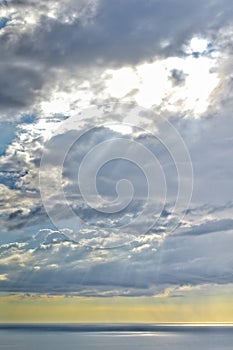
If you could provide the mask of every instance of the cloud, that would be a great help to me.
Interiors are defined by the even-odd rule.
[[[175,0],[161,1],[124,0],[74,1],[20,1],[0,1],[1,12],[0,27],[1,61],[0,68],[0,113],[2,134],[0,150],[0,220],[2,233],[0,251],[0,284],[2,292],[75,293],[88,296],[93,295],[155,295],[159,296],[178,295],[210,286],[228,285],[232,278],[232,194],[232,81],[231,71],[232,63],[232,8],[230,0],[212,2]],[[109,216],[91,209],[83,199],[77,184],[77,171],[81,161],[96,145],[113,137],[133,140],[148,148],[157,157],[165,172],[168,194],[160,219],[143,235],[139,235],[152,217],[139,221],[127,234],[118,226],[132,221],[144,209],[146,194],[146,182],[140,169],[124,161],[109,162],[99,171],[97,185],[100,195],[107,201],[117,199],[116,184],[122,178],[133,181],[135,200],[124,210]],[[157,120],[153,113],[142,113],[135,122],[143,126],[149,133],[102,127],[103,123],[110,120],[121,124],[137,103],[143,103],[159,116],[168,118],[182,136],[189,150],[194,168],[195,181],[191,207],[186,213],[174,234],[169,234],[167,229],[183,213],[172,211],[178,186],[176,168],[166,150],[150,133],[157,135]],[[72,223],[63,206],[56,187],[56,180],[60,170],[55,167],[66,145],[76,138],[79,131],[86,127],[92,129],[70,148],[63,165],[63,189],[73,213],[91,226],[87,228],[81,225],[72,231]],[[45,187],[51,200],[51,212],[58,218],[59,228],[55,228],[50,222],[40,197],[39,168],[43,151],[47,154]],[[55,129],[71,116],[76,116],[78,129],[54,133]],[[83,109],[91,105],[97,106],[93,118],[82,120]],[[97,159],[88,162],[86,184],[90,178],[91,167]],[[127,101],[132,103],[119,111],[116,106]],[[114,151],[106,147],[100,158]],[[104,207],[98,197],[97,208]],[[126,154],[131,150],[118,147]],[[166,139],[173,150],[175,144]],[[5,122],[11,119],[16,124]],[[145,166],[151,165],[144,159]],[[49,148],[44,146],[50,140]]]
[[[211,233],[224,231],[233,230],[233,220],[231,219],[223,219],[221,220],[215,220],[217,221],[212,220],[208,222],[208,221],[202,224],[196,226],[194,225],[187,231],[184,232],[180,235],[198,235],[211,234]]]
[[[117,1],[95,0],[87,2],[70,0],[61,2],[51,1],[22,1],[18,2],[10,1],[0,4],[3,14],[7,21],[0,32],[0,41],[2,54],[0,92],[1,110],[9,115],[38,110],[42,101],[47,101],[47,97],[57,86],[61,85],[68,78],[72,84],[71,75],[76,77],[76,82],[80,85],[86,80],[91,80],[102,71],[108,68],[130,66],[149,61],[155,57],[183,56],[182,46],[194,36],[207,36],[213,39],[219,28],[227,26],[231,12],[231,5],[229,0],[204,3],[200,1],[188,3],[182,0],[164,2],[160,1],[151,1],[145,4],[142,0]],[[95,84],[93,80],[93,89]]]
[[[232,273],[231,265],[232,227],[230,219],[216,221],[216,217],[208,215],[209,207],[205,212],[199,207],[189,213],[187,218],[180,226],[176,234],[169,235],[151,232],[141,236],[133,235],[129,237],[122,233],[106,229],[101,231],[96,229],[84,230],[73,236],[73,232],[69,230],[57,231],[47,229],[41,230],[30,239],[1,245],[0,271],[2,275],[7,274],[9,278],[1,281],[1,290],[6,291],[58,294],[62,293],[75,294],[84,296],[103,295],[154,296],[161,297],[167,295],[179,296],[190,292],[197,293],[208,285],[226,285],[231,283]],[[206,214],[206,223],[197,225],[197,221],[203,221]],[[117,239],[120,244],[113,246],[113,242]],[[206,294],[210,292],[207,287]],[[21,278],[26,274],[27,278]],[[168,215],[166,221],[170,220]]]
[[[7,274],[1,274],[0,277],[0,281],[6,281],[8,279]]]

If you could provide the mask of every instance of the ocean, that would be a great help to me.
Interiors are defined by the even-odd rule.
[[[233,326],[229,325],[128,325],[83,325],[77,324],[67,325],[37,325],[33,324],[9,325],[5,324],[0,326],[0,349],[29,350],[100,350],[153,350],[218,350],[233,350]]]

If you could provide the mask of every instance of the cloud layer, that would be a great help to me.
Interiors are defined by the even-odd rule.
[[[231,252],[233,227],[232,214],[232,132],[233,128],[232,109],[232,56],[233,8],[230,0],[205,1],[163,0],[122,0],[14,1],[0,1],[0,43],[1,51],[0,74],[0,226],[0,289],[4,292],[66,293],[103,296],[122,295],[132,296],[182,293],[190,288],[198,293],[200,287],[207,286],[229,285],[232,281],[232,263]],[[77,182],[77,173],[81,162],[96,146],[113,138],[136,142],[151,152],[162,168],[166,182],[167,198],[163,200],[162,177],[157,176],[154,182],[157,186],[156,199],[150,207],[149,215],[125,232],[121,227],[134,220],[144,209],[148,193],[147,179],[141,168],[125,160],[131,151],[130,147],[107,146],[89,160],[84,176],[87,192],[93,176],[92,168],[98,160],[121,151],[126,158],[108,162],[98,171],[97,188],[101,197],[94,197],[96,208],[104,210],[104,204],[115,200],[120,192],[126,204],[130,192],[128,183],[117,193],[116,183],[124,178],[134,186],[133,201],[122,210],[110,215],[91,208],[83,197]],[[194,188],[190,207],[181,206],[173,212],[180,181],[188,188],[192,179],[184,171],[180,180],[176,171],[185,168],[184,160],[167,128],[160,128],[159,123],[164,117],[170,122],[184,141],[191,158],[194,174]],[[44,173],[47,179],[43,184],[53,218],[51,222],[41,197],[40,164],[45,154]],[[66,146],[68,150],[62,164],[62,188],[72,215],[65,211],[57,185],[61,170],[57,165]],[[145,168],[150,168],[151,162],[146,157],[138,155]],[[73,214],[89,225],[74,224]],[[139,105],[149,109],[137,114],[132,112]],[[156,205],[161,209],[161,215],[155,223]],[[178,222],[178,227],[173,233],[167,229]],[[167,145],[178,156],[175,162]],[[165,145],[159,142],[159,138],[165,139]],[[104,123],[118,123],[110,127]],[[146,231],[148,222],[153,224]],[[90,130],[79,137],[84,130]]]

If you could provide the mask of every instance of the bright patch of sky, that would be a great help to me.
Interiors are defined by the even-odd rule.
[[[211,104],[211,95],[215,90],[220,82],[220,78],[218,72],[218,57],[216,57],[216,50],[213,58],[211,55],[204,54],[207,48],[208,44],[207,40],[194,37],[186,46],[187,57],[169,57],[165,59],[154,58],[153,62],[140,64],[135,66],[122,67],[118,69],[108,69],[103,72],[100,78],[96,77],[95,84],[102,84],[103,88],[96,91],[93,88],[93,82],[86,80],[81,83],[72,78],[67,80],[65,84],[67,92],[54,90],[50,95],[50,99],[41,102],[40,109],[44,115],[62,114],[67,115],[74,115],[82,108],[87,108],[96,100],[100,102],[111,98],[118,99],[122,102],[130,102],[134,101],[139,105],[146,108],[155,107],[165,111],[198,117],[206,112]],[[192,52],[198,52],[203,54],[199,56],[194,56]]]
[[[164,60],[156,60],[152,63],[146,63],[132,68],[128,67],[117,70],[109,70],[103,74],[103,78],[106,83],[106,88],[105,92],[110,96],[121,99],[121,101],[134,100],[140,105],[146,108],[150,108],[153,106],[159,106],[164,110],[171,111],[175,113],[190,114],[197,117],[206,112],[211,102],[210,97],[214,90],[218,85],[220,80],[215,68],[217,67],[217,60],[211,58],[206,56],[195,57],[191,55],[192,51],[203,53],[207,47],[207,40],[194,38],[190,42],[189,46],[190,50],[190,55],[184,58],[176,57],[170,57]],[[178,80],[172,79],[172,72],[176,70],[182,76],[182,80]]]

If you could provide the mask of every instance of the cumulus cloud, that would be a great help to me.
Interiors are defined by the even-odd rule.
[[[1,275],[7,275],[7,279],[1,279],[1,289],[5,291],[47,293],[73,293],[79,295],[103,295],[107,293],[111,295],[148,295],[161,297],[172,294],[184,294],[192,290],[197,291],[208,285],[227,285],[231,283],[232,275],[231,261],[232,229],[232,219],[216,221],[216,216],[207,214],[210,208],[204,212],[206,216],[203,220],[203,208],[195,208],[181,224],[176,234],[167,235],[162,231],[156,233],[152,231],[144,235],[126,235],[118,231],[93,229],[80,231],[78,235],[67,229],[56,231],[48,229],[41,230],[31,238],[20,242],[2,244],[0,248],[0,269]],[[27,279],[20,278],[27,273]],[[202,216],[196,214],[200,209]],[[166,221],[170,220],[168,215]]]
[[[1,226],[0,267],[0,285],[2,291],[18,291],[44,293],[76,293],[82,295],[177,295],[209,285],[230,284],[232,276],[232,261],[231,257],[232,233],[232,133],[232,6],[230,0],[212,2],[173,0],[162,1],[120,0],[17,1],[0,1],[0,40],[1,52],[0,75],[0,124],[2,137],[0,144],[0,222]],[[139,169],[123,160],[106,163],[98,173],[97,187],[102,199],[109,202],[117,198],[116,183],[123,178],[131,181],[134,186],[134,201],[123,210],[115,214],[100,213],[87,205],[77,184],[77,173],[80,163],[93,148],[113,137],[137,142],[151,151],[162,165],[167,183],[167,197],[159,219],[142,235],[145,225],[154,220],[153,215],[135,224],[127,235],[120,226],[130,222],[143,211],[147,194],[145,177]],[[191,156],[195,180],[192,201],[189,209],[183,208],[173,212],[178,186],[176,165],[168,151],[156,138],[164,136],[171,149],[175,150],[175,141],[169,138],[168,130],[157,130],[159,117],[167,117],[184,139]],[[60,223],[58,229],[51,223],[42,202],[39,179],[40,161],[45,154],[45,185],[52,213]],[[62,164],[62,188],[72,212],[66,212],[56,187],[61,168],[55,166],[61,160],[62,150],[70,145],[74,141]],[[135,117],[131,112],[138,103],[150,109]],[[73,230],[73,214],[89,224],[88,228],[81,224]],[[71,120],[75,115],[76,123],[74,130],[62,127],[64,120]],[[144,132],[132,127],[122,128],[122,122],[134,123],[144,128]],[[86,182],[89,187],[90,168],[98,160],[94,158],[88,164]],[[179,224],[173,235],[168,229],[177,219]],[[114,127],[103,127],[104,123],[109,121],[121,124]],[[77,136],[83,129],[91,129],[76,142]],[[106,147],[100,158],[112,153],[113,149]],[[126,155],[130,150],[123,146],[116,149]],[[88,106],[95,106],[95,112],[82,112]],[[97,209],[105,208],[98,196]],[[93,113],[89,119],[82,118],[82,113]],[[151,163],[143,158],[146,168]],[[191,179],[183,177],[182,181],[188,183]]]

